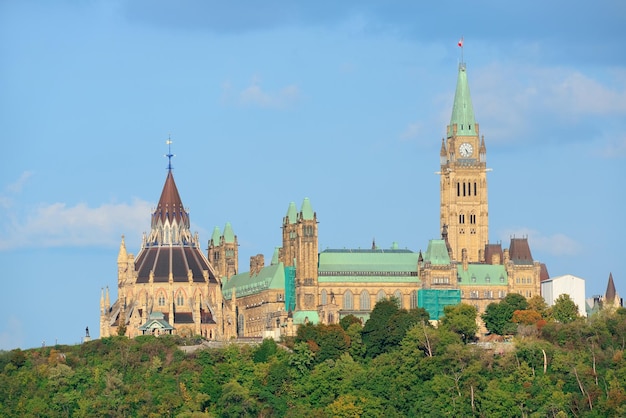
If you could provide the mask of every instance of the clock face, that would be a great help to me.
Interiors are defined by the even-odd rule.
[[[471,144],[469,143],[462,143],[459,148],[459,152],[462,157],[467,157],[471,156],[473,152],[473,148]]]

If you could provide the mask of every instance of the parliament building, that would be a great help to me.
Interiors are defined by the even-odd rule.
[[[390,248],[378,248],[374,242],[371,249],[329,249],[319,252],[317,215],[309,199],[305,197],[299,208],[292,201],[282,219],[282,247],[275,249],[268,263],[262,254],[251,257],[248,271],[240,271],[237,238],[230,223],[226,223],[222,231],[216,227],[208,243],[207,254],[203,253],[198,235],[190,232],[189,214],[184,207],[176,186],[170,165],[159,202],[152,214],[150,234],[144,234],[137,256],[127,252],[123,236],[117,258],[118,272],[117,300],[112,303],[108,288],[102,291],[100,303],[100,337],[122,333],[129,336],[171,333],[187,336],[199,335],[208,340],[226,340],[245,337],[279,337],[294,334],[298,325],[306,323],[337,323],[343,317],[351,314],[366,320],[377,301],[393,297],[403,309],[422,307],[429,312],[431,320],[439,320],[445,306],[465,303],[475,306],[481,314],[488,304],[499,301],[512,291],[528,298],[540,294],[541,281],[549,278],[545,266],[533,259],[527,238],[512,238],[508,248],[489,242],[489,232],[487,146],[474,117],[465,64],[460,63],[452,114],[440,152],[440,239],[430,240],[424,253],[398,248],[395,244]]]

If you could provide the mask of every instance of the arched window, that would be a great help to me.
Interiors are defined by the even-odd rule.
[[[368,291],[364,290],[363,290],[360,295],[360,310],[365,311],[369,311],[370,309],[370,296]]]
[[[166,301],[164,296],[163,293],[159,293],[157,300],[158,300],[158,306],[165,306]]]
[[[353,296],[352,291],[348,290],[344,293],[343,300],[343,309],[346,310],[353,310]]]
[[[327,292],[324,288],[321,292],[321,305],[326,305],[327,303]]]
[[[238,336],[243,337],[244,335],[244,323],[245,323],[243,314],[239,314],[238,319]]]
[[[410,294],[410,309],[416,309],[418,306],[417,295],[417,291],[413,290]]]
[[[182,292],[179,292],[177,296],[176,302],[178,306],[180,306],[184,305],[184,297]]]
[[[394,297],[398,306],[398,308],[402,309],[402,295],[399,289],[394,292]]]
[[[386,297],[386,293],[381,289],[377,294],[376,301],[378,302],[385,299]]]

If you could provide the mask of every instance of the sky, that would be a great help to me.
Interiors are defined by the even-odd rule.
[[[167,173],[167,138],[171,138],[175,181],[205,250],[213,228],[230,222],[238,239],[240,272],[248,269],[250,256],[261,253],[268,261],[281,241],[281,223],[291,200],[299,206],[308,196],[319,221],[319,248],[370,248],[373,240],[383,249],[395,242],[414,251],[425,250],[430,239],[439,238],[439,149],[450,119],[461,50],[456,44],[461,37],[475,115],[487,147],[490,240],[508,246],[511,237],[528,237],[534,259],[545,263],[552,277],[569,273],[585,279],[587,296],[604,293],[611,272],[619,293],[626,297],[626,268],[621,256],[626,228],[624,181],[626,177],[626,5],[623,1],[569,2],[508,2],[479,0],[471,2],[357,1],[237,1],[165,0],[0,1],[0,121],[4,159],[0,169],[0,258],[3,301],[0,305],[0,350],[82,342],[86,326],[98,338],[100,289],[108,286],[117,297],[117,256],[122,234],[129,252],[138,254],[143,232],[150,232],[150,211],[157,204]]]

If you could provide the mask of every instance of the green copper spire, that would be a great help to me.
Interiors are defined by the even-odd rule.
[[[213,231],[212,237],[211,238],[212,243],[213,241],[213,245],[219,245],[220,241],[220,230],[218,226],[216,226]]]
[[[309,198],[304,198],[301,209],[302,219],[306,220],[310,220],[314,219],[314,213],[311,206]]]
[[[234,233],[231,225],[230,222],[227,222],[224,229],[224,241],[227,243],[234,243],[235,239]]]
[[[447,136],[452,138],[454,130],[455,123],[457,127],[456,136],[473,136],[477,135],[476,125],[467,77],[465,63],[459,64],[459,70],[453,108]]]
[[[289,224],[293,224],[297,222],[297,210],[295,202],[290,202],[286,216],[288,218]]]
[[[271,265],[275,265],[279,263],[279,247],[276,247],[274,250],[273,257],[272,255]]]

